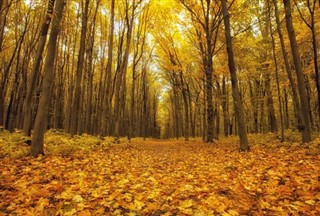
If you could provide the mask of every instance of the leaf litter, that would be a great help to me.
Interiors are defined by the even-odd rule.
[[[221,215],[225,216],[250,215],[320,215],[320,175],[319,138],[307,145],[303,145],[288,143],[281,143],[269,136],[249,136],[252,144],[251,152],[238,152],[238,142],[236,138],[227,138],[212,144],[207,144],[196,141],[185,142],[177,141],[136,140],[131,143],[101,145],[90,150],[78,149],[69,154],[49,154],[36,158],[24,156],[18,157],[4,157],[0,159],[0,215],[154,215]]]

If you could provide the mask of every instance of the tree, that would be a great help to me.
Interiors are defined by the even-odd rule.
[[[302,66],[296,38],[295,32],[292,21],[291,8],[290,0],[283,0],[284,5],[285,9],[285,14],[286,26],[290,42],[291,50],[295,67],[296,74],[298,83],[298,87],[300,96],[301,109],[302,113],[302,120],[300,128],[302,132],[302,142],[304,143],[309,142],[312,140],[311,135],[311,129],[309,113],[310,113],[310,109],[309,104],[307,100],[306,88]]]
[[[249,147],[246,128],[245,120],[245,116],[242,103],[240,96],[237,77],[233,51],[230,24],[230,17],[227,7],[226,0],[222,0],[222,9],[224,21],[225,29],[225,34],[227,46],[228,62],[230,73],[232,85],[232,94],[234,101],[234,105],[236,114],[238,121],[238,126],[240,141],[240,150],[243,151],[248,151]]]
[[[303,15],[297,4],[296,0],[294,0],[294,2],[303,21],[310,30],[312,35],[312,41],[313,59],[315,76],[314,77],[317,91],[318,107],[317,112],[318,110],[318,117],[320,122],[320,79],[318,61],[318,51],[317,53],[318,48],[316,30],[315,12],[316,4],[316,0],[306,0],[306,3],[303,4],[306,5],[308,13],[309,11],[310,19],[309,23]]]
[[[213,136],[214,126],[214,119],[213,96],[213,58],[216,46],[218,28],[221,22],[221,6],[215,2],[210,0],[197,2],[185,0],[179,0],[190,13],[192,18],[192,19],[197,25],[195,26],[197,34],[199,41],[198,39],[205,77],[205,83],[206,105],[207,121],[206,142],[213,142],[214,134]]]
[[[47,40],[47,36],[49,28],[53,15],[54,6],[55,0],[49,0],[48,5],[47,13],[44,21],[42,25],[40,36],[40,40],[38,46],[32,70],[29,76],[27,90],[27,94],[24,103],[23,108],[24,106],[24,114],[23,129],[26,136],[30,136],[31,134],[32,109],[32,98],[36,88],[37,82],[40,72],[40,65],[45,46]]]
[[[110,27],[108,42],[108,59],[106,69],[106,73],[103,85],[102,86],[102,99],[101,97],[102,103],[102,112],[100,125],[100,136],[102,136],[106,135],[107,129],[106,130],[107,124],[107,113],[109,114],[108,116],[108,120],[111,121],[110,114],[111,114],[113,89],[112,76],[112,67],[113,55],[114,33],[115,9],[115,0],[111,0],[111,5]]]
[[[56,0],[55,7],[55,12],[53,18],[51,30],[49,39],[48,44],[48,50],[45,61],[44,69],[44,73],[41,93],[39,105],[38,110],[36,116],[33,134],[30,155],[35,157],[41,154],[44,154],[43,145],[44,138],[44,134],[48,126],[47,123],[48,118],[50,101],[52,96],[52,90],[55,66],[55,62],[57,41],[60,29],[60,23],[62,19],[64,3],[64,0]]]
[[[296,125],[299,125],[300,124],[302,120],[301,119],[302,112],[301,111],[301,106],[299,100],[299,95],[298,95],[296,82],[295,82],[292,74],[292,70],[290,66],[288,54],[286,50],[284,38],[281,27],[281,23],[280,21],[278,8],[277,1],[275,0],[273,0],[274,8],[274,13],[276,21],[276,27],[280,42],[281,48],[282,53],[285,65],[285,67],[290,83],[292,93],[293,97],[292,96],[294,106],[297,114],[298,124]]]
[[[83,5],[84,3],[83,9],[82,16],[81,35],[79,52],[78,59],[76,77],[76,84],[73,95],[72,113],[71,117],[70,130],[70,134],[73,135],[77,134],[78,130],[78,126],[80,116],[79,110],[80,112],[80,99],[81,95],[83,95],[81,87],[82,80],[83,74],[84,56],[85,54],[86,44],[87,26],[88,16],[89,0],[85,0],[85,2],[82,1]]]

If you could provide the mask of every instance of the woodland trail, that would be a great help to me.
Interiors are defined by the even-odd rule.
[[[252,146],[252,150],[247,153],[239,152],[236,138],[231,138],[212,144],[206,144],[199,142],[167,141],[136,141],[132,143],[114,144],[88,151],[78,151],[65,155],[49,155],[37,158],[24,157],[15,159],[11,158],[0,159],[0,215],[181,215],[318,215],[320,211],[320,166],[319,150],[314,143],[315,148],[305,148],[297,145],[283,146],[271,140],[263,141]]]

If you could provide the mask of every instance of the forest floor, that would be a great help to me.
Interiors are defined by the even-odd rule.
[[[18,133],[0,133],[0,215],[77,215],[81,216],[94,215],[202,215],[320,215],[320,138],[315,139],[312,143],[305,145],[295,142],[293,135],[287,135],[287,141],[281,143],[274,134],[250,135],[251,152],[238,152],[239,145],[237,137],[226,138],[209,145],[195,140],[189,142],[169,140],[165,141],[136,139],[129,143],[123,140],[120,144],[112,144],[110,137],[102,141],[94,137],[85,135],[72,138],[63,133],[51,132],[46,134],[45,149],[46,155],[36,158],[26,157],[29,147],[23,144],[23,137]]]

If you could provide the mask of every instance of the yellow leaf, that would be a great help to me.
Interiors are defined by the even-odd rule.
[[[77,194],[78,195],[74,195],[73,197],[73,201],[78,202],[82,202],[83,200],[82,196]]]
[[[219,203],[220,201],[214,196],[209,196],[211,197],[207,198],[205,202],[208,206],[209,207],[213,209],[217,208],[220,204]]]
[[[228,214],[232,216],[237,216],[240,214],[235,210],[230,209],[229,211],[228,209]]]
[[[89,210],[86,210],[82,211],[78,213],[77,212],[77,216],[91,216],[91,212]]]
[[[313,200],[308,200],[306,201],[305,202],[305,203],[311,205],[315,205],[315,201]]]
[[[148,203],[145,209],[148,211],[152,212],[153,211],[158,209],[160,207],[154,203]]]
[[[144,203],[138,200],[134,200],[134,202],[130,204],[130,209],[135,210],[140,210],[146,205]]]
[[[181,202],[180,206],[177,208],[181,209],[184,209],[192,207],[193,203],[193,201],[189,199],[190,200],[185,200]]]

